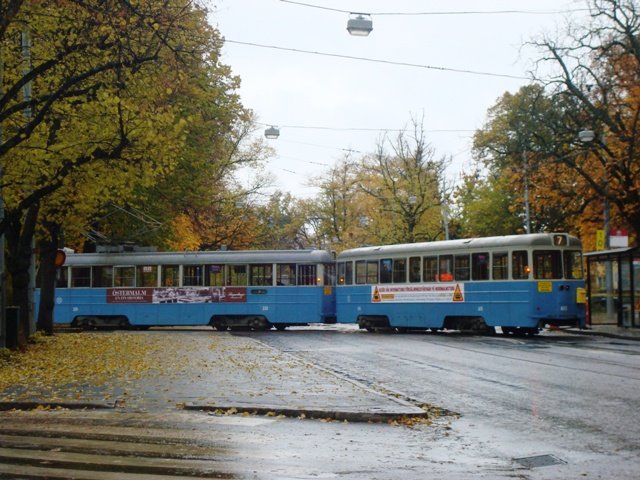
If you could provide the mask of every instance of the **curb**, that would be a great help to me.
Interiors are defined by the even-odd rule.
[[[410,418],[416,418],[425,419],[429,418],[429,412],[425,411],[418,411],[417,406],[415,411],[393,412],[379,412],[341,411],[301,408],[266,406],[233,406],[186,403],[183,408],[185,410],[191,410],[226,413],[230,412],[239,414],[246,413],[255,415],[270,416],[282,416],[294,418],[324,419],[328,420],[367,423],[371,422],[378,423],[382,423]]]
[[[115,404],[100,403],[94,402],[75,402],[53,401],[0,401],[0,411],[19,410],[53,409],[68,409],[72,410],[93,409],[112,409],[117,408]]]

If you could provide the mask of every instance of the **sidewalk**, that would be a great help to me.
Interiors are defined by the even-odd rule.
[[[606,337],[640,341],[640,328],[625,328],[614,325],[592,325],[585,329],[572,328],[564,331],[576,334],[605,336]]]
[[[401,399],[375,391],[355,381],[341,377],[292,355],[272,348],[255,339],[208,331],[91,332],[59,334],[50,345],[34,354],[56,362],[40,367],[37,358],[21,372],[15,372],[21,365],[0,367],[0,409],[45,407],[86,408],[117,408],[127,411],[157,412],[179,408],[227,413],[250,413],[354,421],[388,421],[405,417],[427,417],[433,413]],[[85,353],[71,354],[80,349],[86,349]],[[87,367],[78,368],[89,359]]]

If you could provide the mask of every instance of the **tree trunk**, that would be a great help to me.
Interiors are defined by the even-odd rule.
[[[26,345],[29,334],[30,319],[32,315],[29,289],[30,283],[30,270],[32,259],[32,245],[39,208],[37,204],[28,209],[27,213],[23,218],[13,214],[8,215],[8,227],[5,231],[8,255],[6,264],[7,270],[11,277],[13,294],[12,303],[20,308],[20,314],[17,343],[19,349],[23,349]]]
[[[53,335],[53,313],[55,305],[55,293],[56,271],[55,260],[59,242],[60,232],[60,225],[46,222],[46,226],[50,236],[44,239],[39,242],[39,267],[40,299],[36,329],[48,335]]]

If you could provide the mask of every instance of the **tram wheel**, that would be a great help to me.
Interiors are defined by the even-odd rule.
[[[211,324],[213,328],[217,331],[227,331],[228,327],[227,323],[223,320],[219,319],[215,319],[217,320],[213,320],[212,324]]]

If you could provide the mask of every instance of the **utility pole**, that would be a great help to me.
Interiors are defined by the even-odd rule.
[[[527,152],[526,148],[523,148],[522,157],[523,165],[524,187],[525,218],[525,230],[527,234],[531,234],[530,213],[529,190],[529,176],[528,165]]]
[[[6,348],[6,327],[5,308],[6,304],[5,285],[5,240],[4,229],[0,233],[0,348]],[[4,219],[4,201],[2,188],[3,178],[3,167],[0,162],[0,223],[2,223]],[[4,69],[2,47],[0,44],[0,97],[3,97],[3,67]],[[0,145],[4,142],[2,124],[0,121]]]

